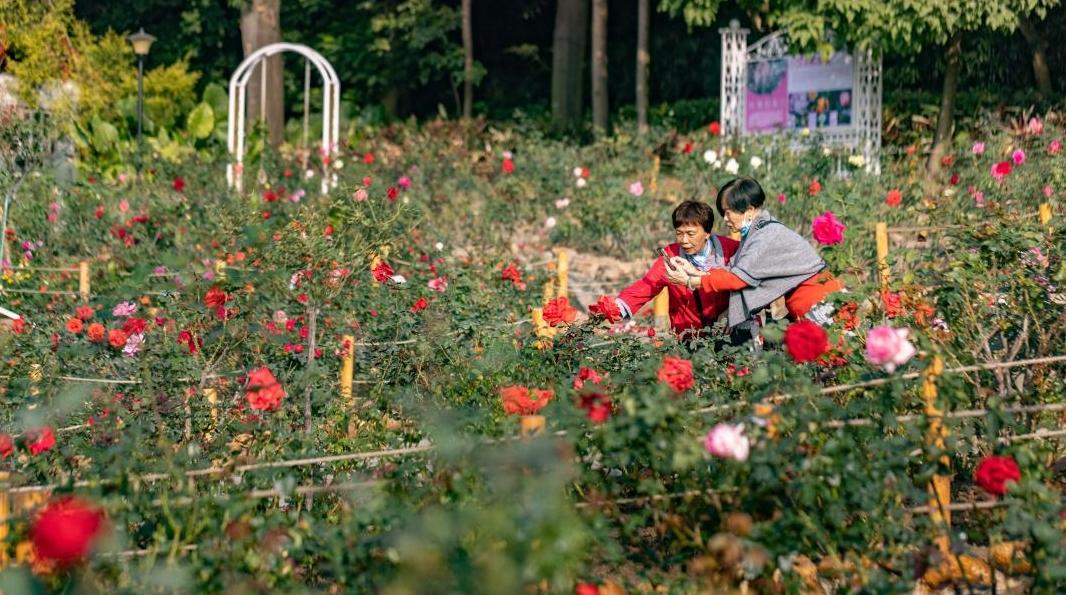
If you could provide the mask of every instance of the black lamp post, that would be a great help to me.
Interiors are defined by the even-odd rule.
[[[133,34],[128,37],[138,58],[138,94],[137,117],[137,153],[136,166],[138,178],[140,177],[142,153],[143,104],[143,80],[144,60],[149,51],[152,44],[157,38],[145,32],[143,26],[138,32]]]

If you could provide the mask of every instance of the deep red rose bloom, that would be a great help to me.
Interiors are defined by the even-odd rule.
[[[29,445],[30,453],[36,455],[50,450],[54,447],[56,440],[55,435],[51,427],[45,426],[37,429],[28,431],[26,434]]]
[[[375,156],[370,152],[366,152],[363,156],[363,162],[368,165],[373,164],[375,160]]]
[[[147,328],[147,320],[140,318],[131,317],[123,324],[122,331],[129,335],[144,333]]]
[[[787,350],[792,359],[797,363],[813,361],[828,351],[829,346],[827,333],[821,326],[811,320],[803,319],[789,325],[784,334],[784,342]]]
[[[561,324],[573,322],[576,318],[577,311],[570,305],[567,297],[563,296],[549,301],[543,308],[542,312],[544,321],[553,327],[557,326]]]
[[[417,313],[423,310],[428,306],[428,302],[425,297],[420,297],[410,308],[411,313]]]
[[[105,526],[105,517],[102,510],[78,498],[70,496],[51,501],[38,515],[31,529],[32,539],[37,555],[62,567],[73,565],[86,557]]]
[[[14,450],[13,440],[9,434],[0,434],[0,460],[1,460],[13,454]]]
[[[891,207],[895,207],[902,203],[902,193],[897,189],[892,189],[886,196],[886,204]]]
[[[500,388],[500,394],[505,412],[509,414],[528,415],[536,414],[541,409],[554,397],[554,393],[549,389],[533,389],[531,394],[530,389],[524,386],[515,385]]]
[[[279,198],[278,194],[272,190],[267,190],[262,194],[262,198],[265,202],[269,203],[276,202]]]
[[[88,306],[80,306],[76,308],[76,317],[84,321],[86,321],[93,317],[94,311],[92,307]]]
[[[394,274],[394,270],[383,260],[374,265],[371,272],[375,280],[381,283],[387,282]]]
[[[511,280],[514,285],[519,288],[523,284],[521,274],[513,262],[503,269],[501,273],[501,278],[505,280]]]
[[[108,333],[108,342],[113,348],[120,349],[126,346],[128,338],[127,334],[120,329],[111,329]]]
[[[578,583],[575,588],[575,595],[600,595],[600,590],[598,586],[594,584],[590,583]]]
[[[186,185],[185,181],[180,176],[174,178],[172,184],[173,189],[177,192],[183,192]]]
[[[387,189],[387,196],[388,200],[393,201],[397,199],[399,192],[397,188],[393,186],[389,186]]]
[[[691,361],[671,356],[667,356],[663,360],[662,364],[658,371],[657,376],[660,381],[666,384],[677,393],[686,391],[694,386],[693,365]]]
[[[708,132],[713,136],[719,136],[721,132],[721,124],[717,121],[712,121],[708,126]]]
[[[285,395],[285,391],[267,367],[262,367],[249,372],[245,394],[251,408],[256,410],[265,411],[277,409]]]
[[[614,323],[621,319],[622,315],[619,308],[613,299],[607,296],[600,296],[596,303],[589,306],[590,313],[601,316],[606,319],[608,323]]]
[[[572,385],[575,390],[579,390],[584,386],[584,382],[587,380],[595,384],[600,384],[604,377],[597,371],[593,369],[585,367],[581,367],[577,376],[574,380]]]
[[[975,479],[977,484],[989,494],[999,496],[1005,495],[1008,481],[1013,482],[1019,482],[1021,477],[1019,466],[1011,456],[988,456],[979,463],[975,471]]]
[[[511,174],[515,171],[515,167],[513,159],[504,159],[502,163],[502,169],[503,173],[507,174]]]
[[[587,419],[594,423],[599,424],[606,422],[610,416],[613,406],[610,397],[602,393],[594,392],[581,395],[579,406],[585,410]]]
[[[203,303],[209,308],[216,309],[222,306],[232,298],[229,295],[219,287],[215,286],[208,290],[203,299]]]

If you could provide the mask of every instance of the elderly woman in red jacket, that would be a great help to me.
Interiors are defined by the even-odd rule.
[[[697,334],[699,330],[712,325],[728,308],[729,292],[702,288],[698,283],[688,287],[670,283],[667,276],[667,263],[660,255],[645,276],[618,294],[616,302],[625,318],[629,318],[665,287],[669,293],[669,315],[673,331],[683,338]],[[713,267],[725,267],[737,248],[738,242],[727,237],[712,234],[714,219],[714,209],[706,203],[695,201],[685,201],[676,207],[671,216],[677,241],[664,249],[669,257],[679,257],[699,271],[708,271]]]

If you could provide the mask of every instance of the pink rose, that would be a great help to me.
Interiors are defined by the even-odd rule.
[[[1012,154],[1012,160],[1015,165],[1021,165],[1025,162],[1026,156],[1022,149],[1016,149]]]
[[[1053,155],[1057,154],[1061,151],[1063,146],[1061,141],[1056,139],[1049,144],[1047,151],[1048,153]]]
[[[991,169],[991,176],[998,182],[1002,182],[1012,171],[1012,166],[1010,161],[1002,161],[993,165]]]
[[[981,142],[975,142],[971,150],[974,155],[980,155],[984,154],[986,147],[985,143]]]
[[[812,232],[814,237],[820,244],[829,245],[837,244],[842,242],[844,238],[843,234],[846,228],[844,224],[838,220],[832,212],[828,211],[813,219],[812,224]]]
[[[750,447],[749,439],[744,434],[744,424],[737,424],[719,423],[707,434],[704,440],[704,445],[708,453],[715,457],[727,459],[733,459],[740,462],[746,461],[749,455]]]
[[[787,200],[787,196],[783,193],[780,193],[777,197],[777,199],[778,203],[782,205],[786,204]]]
[[[399,178],[397,182],[399,186],[403,189],[407,189],[411,186],[412,182],[408,176],[404,175]]]
[[[1054,193],[1054,189],[1049,185],[1047,185],[1043,187],[1042,191],[1045,197],[1047,198],[1051,198]]]
[[[642,183],[639,180],[629,185],[629,192],[634,196],[640,197],[643,194],[644,190]]]
[[[355,201],[362,202],[367,200],[368,196],[366,189],[362,188],[358,188],[353,194],[353,198]]]
[[[1043,123],[1040,119],[1036,117],[1032,117],[1029,121],[1027,127],[1027,131],[1030,135],[1034,135],[1034,136],[1042,134],[1044,127]]]
[[[442,293],[446,291],[448,286],[448,282],[446,277],[437,277],[427,282],[427,288],[433,291]]]
[[[897,367],[906,363],[916,354],[916,348],[908,341],[909,329],[897,329],[887,326],[878,326],[870,330],[867,335],[866,359],[871,365],[881,366],[887,373],[893,373]]]

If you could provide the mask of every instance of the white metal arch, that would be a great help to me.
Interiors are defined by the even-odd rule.
[[[244,59],[230,77],[228,100],[227,146],[230,156],[226,173],[228,186],[241,190],[243,186],[243,161],[245,150],[246,95],[248,83],[257,66],[273,55],[285,52],[296,52],[305,58],[307,65],[314,64],[323,82],[323,120],[321,146],[326,155],[332,156],[338,147],[340,128],[340,81],[333,67],[323,56],[313,49],[304,45],[281,42],[262,47]],[[330,176],[324,172],[321,184],[321,193],[326,193],[330,186]],[[305,75],[305,111],[308,105],[306,96],[310,79],[309,65]],[[261,94],[265,94],[266,65],[261,70]]]

